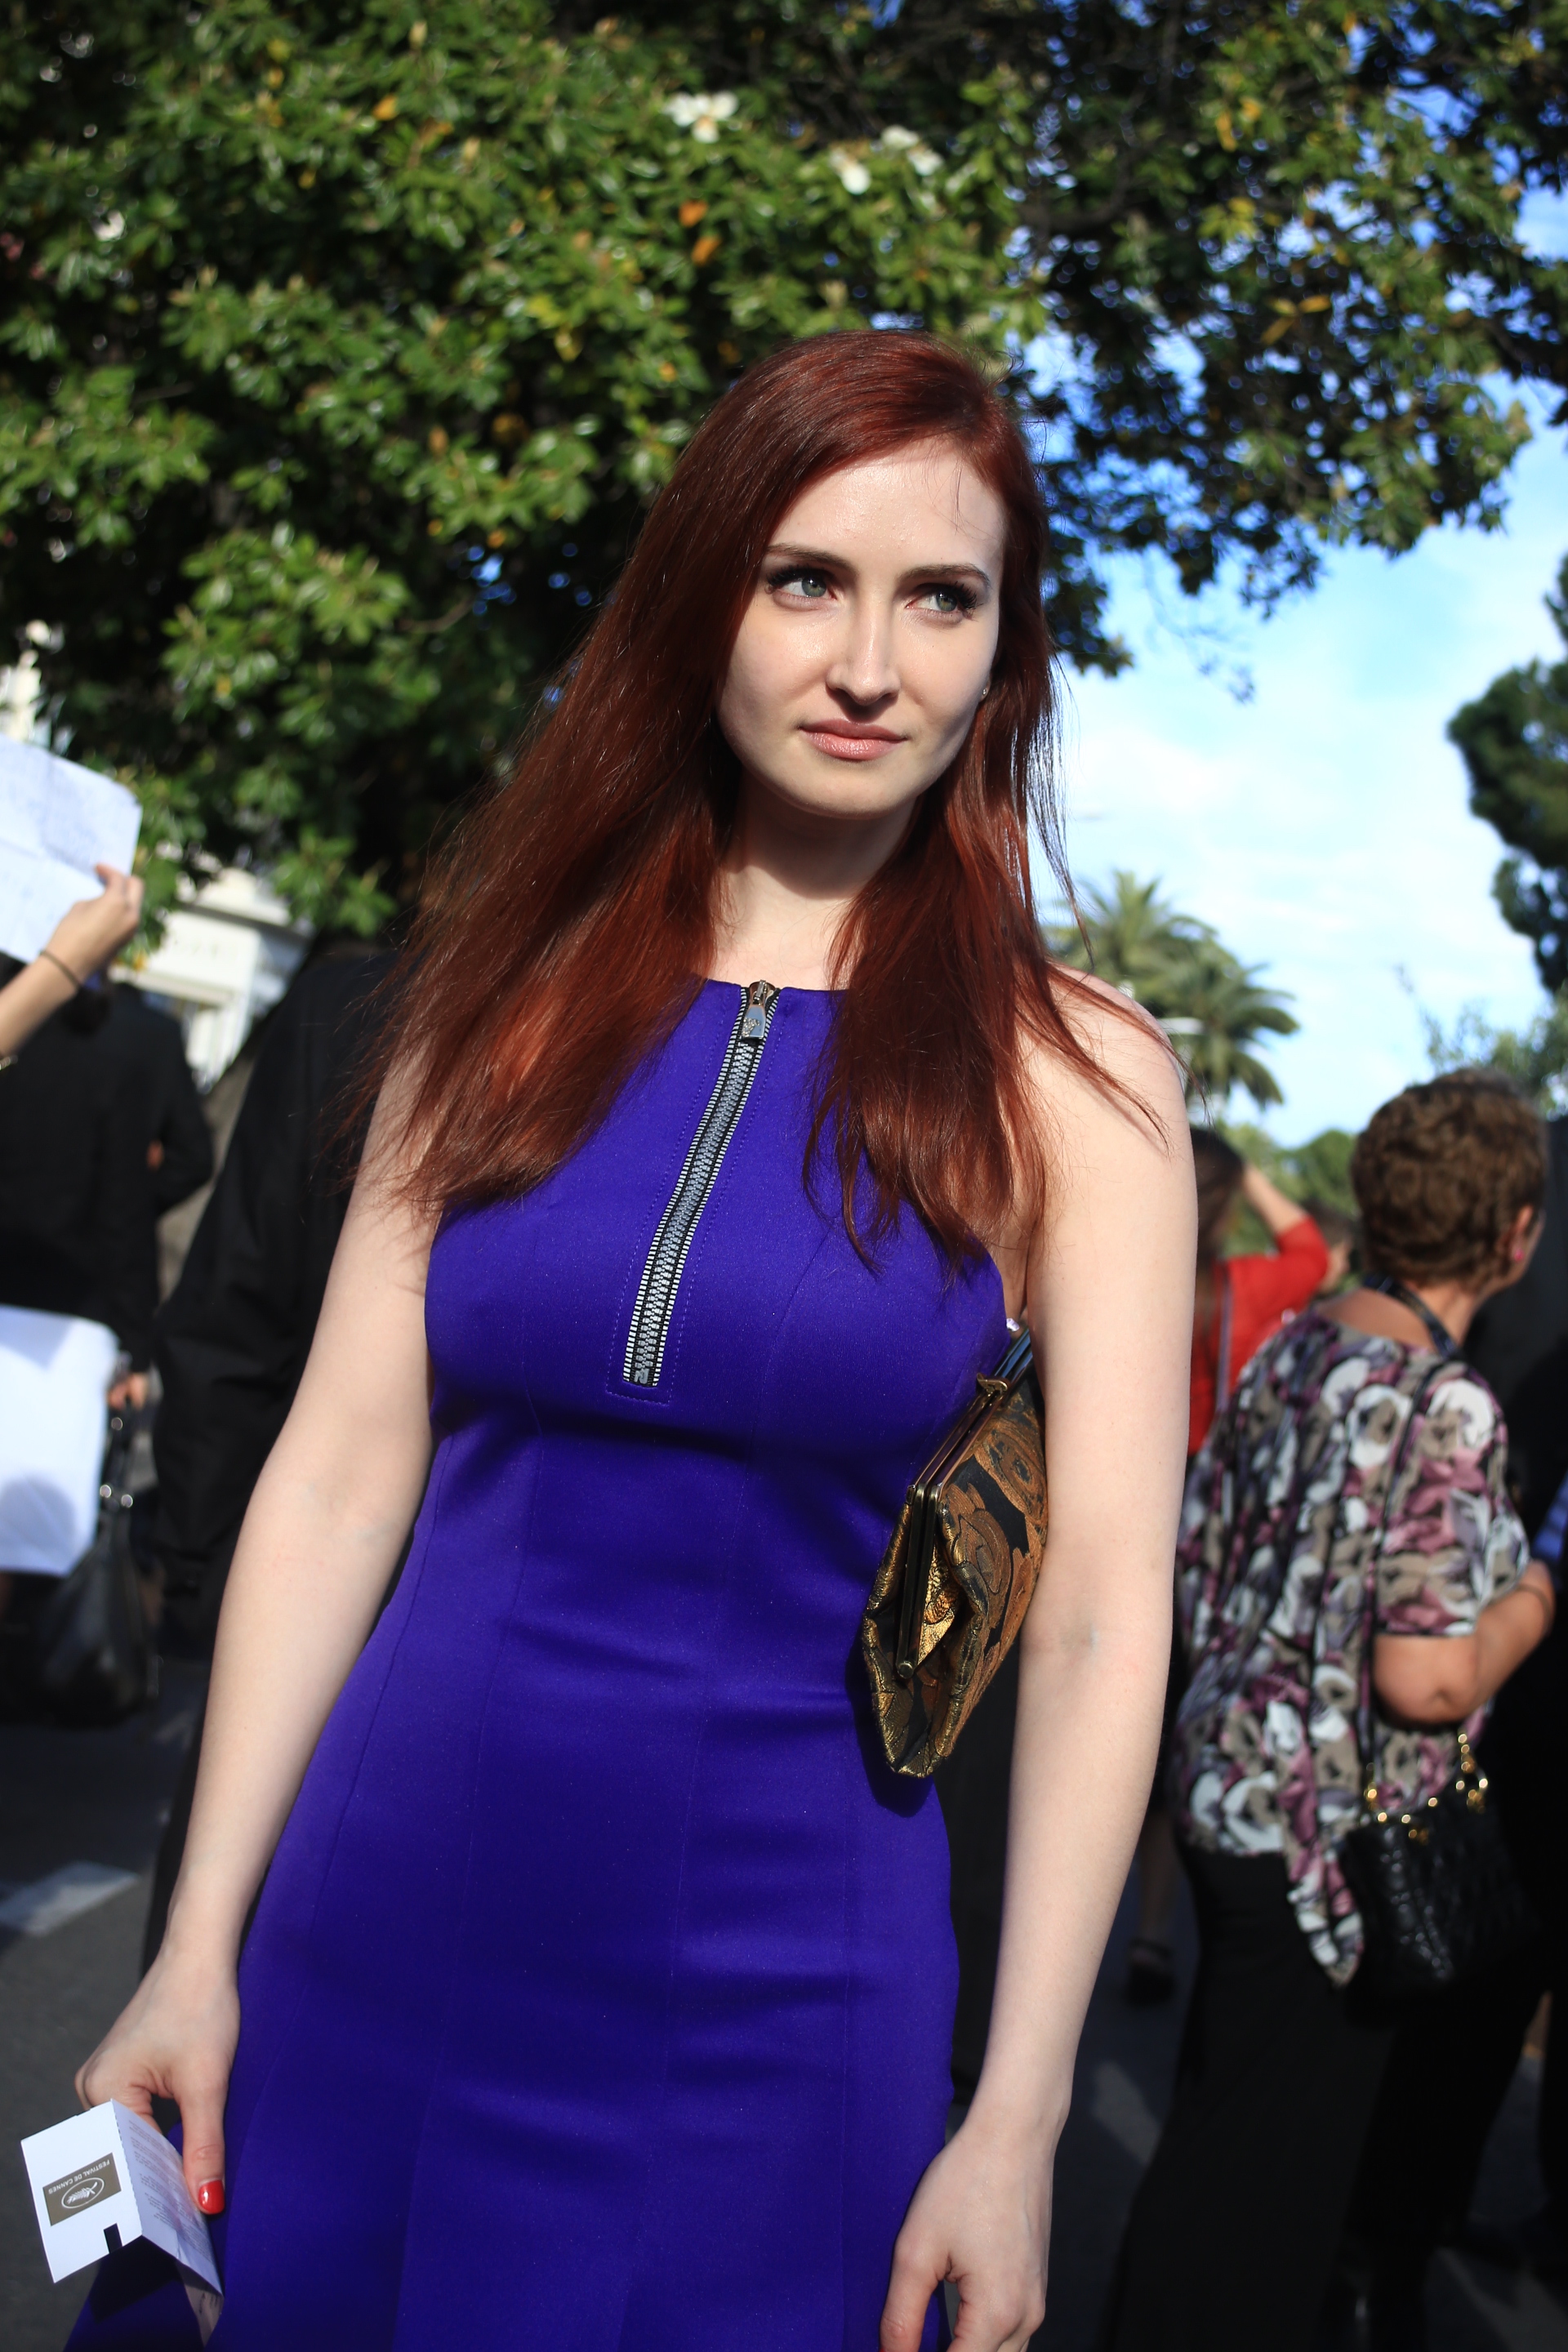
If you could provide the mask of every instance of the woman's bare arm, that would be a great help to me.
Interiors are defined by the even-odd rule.
[[[1276,1241],[1303,1221],[1309,1213],[1278,1188],[1255,1165],[1248,1163],[1244,1171],[1241,1186],[1242,1195]]]
[[[1042,2315],[1052,2156],[1068,2108],[1081,2024],[1146,1806],[1156,1754],[1172,1631],[1173,1556],[1186,1437],[1195,1204],[1183,1095],[1163,1042],[1116,1016],[1085,1014],[1089,1044],[1149,1106],[1163,1132],[1048,1065],[1040,1074],[1051,1105],[1056,1179],[1051,1217],[1030,1255],[1029,1318],[1044,1381],[1051,1527],[1042,1577],[1023,1631],[1000,1962],[984,2066],[967,2121],[922,2180],[900,2240],[882,2332],[882,2352],[912,2352],[935,2280],[953,2278],[963,2299],[956,2342],[966,2352],[1019,2352]]]
[[[39,1026],[71,998],[133,935],[140,920],[144,886],[140,878],[128,877],[104,865],[96,868],[105,885],[100,898],[77,902],[59,921],[42,952],[0,990],[0,1056],[14,1056]]]
[[[1489,1702],[1550,1630],[1555,1616],[1555,1594],[1548,1569],[1532,1559],[1517,1588],[1482,1609],[1472,1633],[1445,1637],[1378,1634],[1373,1644],[1373,1687],[1385,1714],[1399,1723],[1442,1726],[1460,1722]]]
[[[238,2021],[234,1979],[242,1927],[330,1710],[364,1643],[418,1504],[429,1465],[428,1364],[422,1316],[429,1226],[391,1205],[379,1181],[375,1127],[331,1272],[319,1327],[296,1401],[255,1490],[230,1571],[218,1632],[200,1770],[186,1848],[160,1955],[132,2004],[77,2077],[85,2105],[113,2096],[146,2115],[154,2093],[176,2101],[184,2125],[184,2168],[193,2191],[223,2177],[223,2110]]]

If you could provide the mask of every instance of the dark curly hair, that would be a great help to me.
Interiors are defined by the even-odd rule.
[[[1504,1077],[1486,1070],[1458,1070],[1406,1089],[1377,1110],[1355,1146],[1350,1173],[1362,1216],[1363,1257],[1368,1268],[1415,1285],[1446,1280],[1483,1282],[1507,1272],[1506,1240],[1521,1209],[1538,1210],[1543,1199],[1547,1169],[1545,1133],[1541,1117]]]

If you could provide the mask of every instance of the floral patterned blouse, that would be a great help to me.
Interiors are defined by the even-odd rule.
[[[1529,1557],[1523,1529],[1505,1493],[1506,1425],[1491,1391],[1463,1361],[1352,1330],[1310,1309],[1285,1327],[1251,1361],[1189,1473],[1177,1560],[1178,1616],[1191,1677],[1173,1732],[1170,1790],[1178,1832],[1196,1847],[1237,1854],[1282,1853],[1291,1903],[1315,1957],[1336,1984],[1349,1980],[1360,1958],[1363,1929],[1335,1852],[1363,1809],[1356,1721],[1364,1664],[1367,1577],[1375,1558],[1378,1629],[1400,1635],[1458,1636],[1473,1631],[1480,1609],[1515,1584]],[[1377,1782],[1405,1811],[1436,1792],[1455,1768],[1452,1733],[1375,1727]]]

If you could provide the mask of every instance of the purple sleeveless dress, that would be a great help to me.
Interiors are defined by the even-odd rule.
[[[813,1080],[833,1013],[828,994],[710,983],[589,1142],[531,1196],[450,1219],[432,1251],[426,1314],[438,1449],[405,1572],[326,1727],[271,1867],[240,1973],[243,2027],[228,2105],[228,2213],[216,2229],[227,2295],[212,2352],[464,2352],[530,2341],[585,2352],[874,2352],[894,2240],[912,2190],[942,2139],[955,1981],[944,1824],[931,1784],[896,1779],[882,1762],[858,1653],[858,1621],[903,1488],[1005,1342],[1000,1281],[988,1258],[951,1278],[911,1215],[868,1266],[802,1180]],[[135,2246],[105,2265],[72,2345],[154,2347],[197,2342],[183,2289]]]

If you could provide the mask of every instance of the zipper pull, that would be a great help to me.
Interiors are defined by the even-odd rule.
[[[742,1040],[760,1043],[765,1042],[772,1013],[780,994],[779,989],[766,981],[753,981],[744,991],[741,1036]]]

